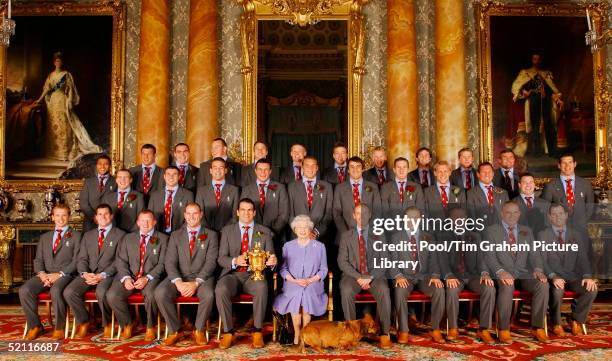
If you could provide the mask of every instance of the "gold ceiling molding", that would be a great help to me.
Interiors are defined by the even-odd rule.
[[[293,25],[298,25],[303,27],[309,24],[312,25],[320,21],[323,16],[333,14],[335,8],[348,2],[345,0],[261,0],[260,3],[271,8],[273,13],[277,15],[288,16],[287,21]],[[364,3],[368,0],[363,1],[354,1],[357,2]]]

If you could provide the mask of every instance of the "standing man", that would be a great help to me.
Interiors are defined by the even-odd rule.
[[[426,206],[426,213],[429,218],[445,218],[448,214],[448,210],[457,207],[465,207],[466,199],[464,190],[460,187],[451,185],[449,178],[451,173],[450,165],[445,161],[439,161],[434,165],[433,170],[435,177],[435,181],[431,186],[424,189],[424,195]]]
[[[520,179],[518,185],[519,191],[519,195],[513,199],[519,206],[521,213],[520,224],[530,227],[533,233],[537,235],[541,231],[547,227],[547,218],[550,202],[547,201],[535,195],[535,180],[533,175],[529,173],[525,173],[520,176]]]
[[[103,199],[103,203],[110,205],[113,212],[113,225],[128,233],[136,231],[138,227],[136,223],[137,216],[145,206],[144,196],[139,192],[131,188],[132,176],[129,170],[125,169],[120,169],[116,174],[116,179],[117,185],[116,192],[112,192],[105,195]]]
[[[409,162],[406,158],[401,157],[394,159],[394,165],[393,170],[395,175],[395,179],[382,185],[380,192],[382,208],[382,217],[393,218],[397,216],[403,216],[407,208],[415,206],[423,212],[425,209],[425,202],[423,192],[420,185],[408,179]]]
[[[430,149],[426,147],[421,147],[416,151],[417,168],[410,173],[410,180],[421,185],[422,188],[424,189],[433,184],[434,178],[431,167],[432,158],[432,154]]]
[[[302,163],[307,154],[307,150],[305,146],[299,143],[293,143],[290,148],[290,154],[292,161],[292,165],[285,168],[282,171],[280,179],[280,182],[286,185],[292,182],[302,180]]]
[[[508,192],[509,198],[515,198],[519,192],[518,181],[519,183],[519,176],[515,169],[515,164],[516,158],[514,152],[510,149],[505,149],[500,152],[498,160],[500,167],[495,172],[494,178],[493,182],[495,186],[503,188]]]
[[[168,336],[163,343],[166,347],[174,345],[184,335],[180,331],[180,321],[178,317],[175,300],[178,296],[189,297],[196,296],[199,300],[194,330],[192,336],[195,345],[204,345],[208,343],[205,326],[214,305],[214,273],[217,264],[218,248],[218,240],[216,232],[201,226],[203,214],[199,205],[192,202],[185,207],[184,216],[186,222],[184,226],[171,234],[164,263],[167,277],[154,291],[156,302],[168,326]]]
[[[105,195],[114,191],[116,187],[115,179],[110,175],[111,159],[107,155],[103,154],[96,159],[96,174],[94,177],[86,178],[79,196],[79,202],[81,210],[85,217],[83,224],[83,231],[86,232],[92,229],[96,228],[94,221],[96,207],[100,204]]]
[[[150,193],[163,188],[163,169],[156,165],[156,149],[154,145],[150,144],[144,144],[141,148],[141,160],[142,164],[134,167],[130,168],[130,172],[132,175],[132,189],[137,191],[143,194],[145,199],[145,204],[148,204]]]
[[[132,337],[132,321],[127,300],[128,296],[136,292],[141,292],[144,297],[145,308],[147,316],[146,331],[144,340],[148,342],[153,341],[156,337],[154,325],[157,319],[157,307],[154,296],[154,290],[159,283],[164,273],[164,263],[168,240],[168,236],[155,230],[156,218],[152,211],[144,210],[139,213],[137,221],[139,230],[125,236],[116,257],[117,274],[107,296],[107,300],[115,314],[119,325],[123,328],[121,339],[126,340]]]
[[[226,162],[221,158],[216,158],[212,160],[209,168],[209,172],[211,176],[211,183],[198,188],[196,201],[204,212],[204,221],[207,226],[217,232],[220,232],[223,227],[234,220],[236,209],[238,208],[239,194],[238,187],[226,182],[227,167]]]
[[[101,313],[105,339],[111,337],[111,309],[106,297],[116,272],[115,260],[116,252],[126,232],[112,226],[112,211],[110,206],[106,204],[100,204],[96,209],[96,218],[97,228],[86,232],[82,239],[77,264],[77,271],[79,275],[63,291],[64,298],[69,305],[75,317],[77,326],[76,337],[83,338],[87,335],[90,321],[88,312],[85,306],[84,294],[91,289],[95,289],[96,297]]]
[[[158,230],[168,234],[182,227],[184,220],[183,216],[185,206],[189,203],[195,200],[192,192],[179,186],[179,169],[174,166],[169,166],[164,171],[165,186],[161,189],[151,194],[148,208],[155,214],[157,222]]]
[[[477,176],[476,171],[473,166],[474,159],[473,154],[471,148],[466,147],[459,150],[458,155],[460,166],[452,171],[450,179],[452,184],[456,186],[460,187],[467,192],[471,189],[476,185]]]
[[[197,185],[198,168],[196,166],[189,164],[190,156],[190,150],[189,146],[185,143],[179,143],[174,146],[173,158],[176,166],[179,170],[179,179],[178,184],[182,187],[194,193],[196,191]]]
[[[323,179],[331,184],[335,187],[339,183],[341,183],[348,179],[348,169],[347,165],[348,153],[348,148],[344,143],[338,142],[333,145],[333,151],[332,155],[334,160],[334,165],[323,172]]]
[[[19,296],[22,308],[26,316],[28,331],[24,340],[33,340],[39,337],[43,332],[43,327],[38,316],[38,293],[48,290],[51,296],[55,328],[51,336],[55,341],[64,339],[67,306],[63,296],[63,291],[71,282],[76,271],[77,258],[80,247],[81,233],[69,226],[70,208],[64,204],[57,204],[52,211],[52,219],[54,223],[54,230],[43,234],[38,243],[33,264],[34,276],[19,288]]]
[[[472,218],[483,218],[486,225],[490,225],[499,222],[502,207],[509,199],[507,193],[504,189],[493,186],[493,178],[494,170],[492,164],[488,162],[484,162],[479,164],[477,173],[478,183],[468,191],[466,196],[467,200],[467,206]]]
[[[267,305],[268,289],[267,281],[255,281],[250,278],[249,265],[245,254],[254,247],[256,243],[260,243],[264,251],[273,253],[266,261],[266,266],[274,268],[277,262],[270,232],[266,227],[256,224],[254,220],[256,212],[255,204],[249,199],[240,199],[237,215],[239,220],[237,224],[230,224],[223,228],[219,250],[218,263],[222,270],[215,289],[216,304],[224,327],[222,338],[219,344],[220,349],[229,348],[233,341],[234,328],[232,314],[232,298],[242,292],[253,295],[253,308],[254,330],[252,334],[252,347],[261,349],[264,345],[262,330],[265,313]]]
[[[378,146],[373,149],[371,157],[374,166],[367,171],[364,176],[365,180],[376,184],[380,187],[385,183],[394,179],[394,175],[387,163],[387,157],[385,148],[381,146]]]
[[[578,231],[586,232],[586,224],[593,214],[594,208],[594,195],[591,183],[587,180],[574,174],[577,163],[572,153],[566,153],[559,156],[558,166],[560,173],[559,177],[555,178],[545,185],[541,195],[542,198],[550,202],[563,204],[569,210],[569,224]]]
[[[210,169],[212,164],[212,160],[216,158],[222,158],[226,163],[227,172],[225,175],[225,183],[233,185],[239,185],[238,183],[241,179],[240,170],[241,172],[241,164],[228,157],[227,150],[227,142],[222,138],[215,138],[211,145],[211,159],[201,163],[199,172],[198,173],[197,183],[198,187],[211,184],[211,174]]]
[[[254,183],[257,179],[256,172],[256,165],[259,160],[267,158],[269,151],[268,145],[262,141],[256,141],[253,147],[254,160],[253,163],[242,166],[241,175],[241,179],[240,186],[244,188],[245,187]],[[275,171],[273,165],[272,168],[272,175]],[[270,178],[276,178],[275,176]]]

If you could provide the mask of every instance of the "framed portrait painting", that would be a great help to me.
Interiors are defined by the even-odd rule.
[[[601,180],[606,172],[607,156],[607,99],[605,64],[605,54],[602,50],[593,53],[585,43],[585,34],[589,29],[586,13],[588,8],[591,26],[602,30],[602,19],[607,19],[606,7],[597,3],[586,5],[559,3],[504,4],[499,2],[483,1],[476,8],[479,48],[481,152],[484,159],[494,162],[501,149],[512,149],[518,158],[518,172],[528,171],[536,175],[541,183],[558,174],[558,157],[568,152],[575,155],[578,175]]]
[[[92,175],[96,158],[101,154],[109,154],[116,168],[122,161],[122,147],[125,27],[125,5],[118,1],[101,1],[83,4],[71,2],[30,2],[13,4],[12,15],[17,27],[0,61],[3,88],[0,117],[2,133],[0,176],[5,187],[21,190],[43,188],[53,185],[61,185],[63,189],[79,187],[80,179]]]

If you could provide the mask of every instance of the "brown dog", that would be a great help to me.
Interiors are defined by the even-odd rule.
[[[362,337],[370,333],[377,333],[376,323],[370,314],[365,314],[364,319],[339,322],[320,320],[311,322],[302,329],[300,339],[300,351],[304,353],[306,344],[319,352],[323,352],[323,348],[338,348],[344,350],[355,347]]]

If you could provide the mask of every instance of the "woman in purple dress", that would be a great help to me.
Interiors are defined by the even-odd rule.
[[[298,344],[301,329],[309,323],[312,315],[319,316],[326,312],[328,299],[324,287],[324,280],[328,271],[325,247],[323,243],[313,239],[312,234],[315,225],[307,215],[297,215],[291,223],[291,227],[298,238],[284,244],[282,252],[284,261],[279,273],[284,280],[282,293],[277,296],[272,307],[281,314],[291,313],[292,321],[295,332],[294,344]]]

